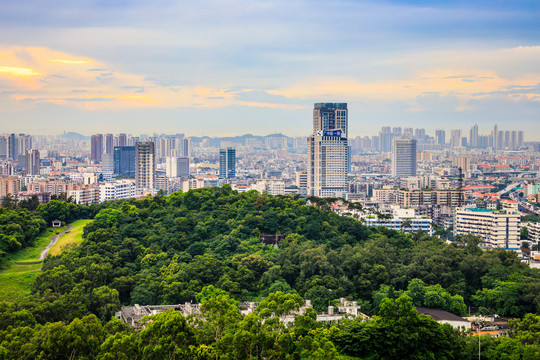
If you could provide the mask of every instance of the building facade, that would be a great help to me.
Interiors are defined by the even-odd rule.
[[[126,176],[130,177],[135,176],[135,146],[115,146],[113,153],[113,158],[114,174],[122,176]]]
[[[392,139],[392,152],[391,156],[392,172],[392,177],[405,177],[416,176],[416,140],[404,137]]]
[[[156,167],[155,150],[155,146],[154,142],[147,141],[145,142],[137,142],[135,145],[135,182],[137,190],[154,190],[156,187],[156,176],[155,171]]]
[[[313,117],[313,134],[307,138],[307,154],[308,158],[307,181],[307,195],[321,197],[342,197],[347,190],[347,178],[349,159],[349,149],[347,136],[348,126],[348,111],[346,103],[316,103],[314,106]]]
[[[515,250],[520,248],[520,215],[516,212],[501,210],[491,210],[474,208],[458,209],[455,214],[454,225],[454,235],[462,235],[471,234],[481,236],[484,241],[482,246],[486,248],[502,247],[502,248]]]
[[[236,162],[236,150],[231,147],[226,148],[221,148],[219,152],[219,178],[226,179],[235,178],[236,174],[236,170],[235,166]]]

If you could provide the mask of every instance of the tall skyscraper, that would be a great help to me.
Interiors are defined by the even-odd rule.
[[[122,176],[132,177],[135,176],[135,146],[115,146],[113,153],[113,158],[114,174]]]
[[[456,129],[451,131],[451,144],[452,148],[462,147],[462,130],[460,129]]]
[[[182,140],[182,151],[180,152],[182,156],[190,158],[191,156],[191,141],[189,138],[185,138],[183,139]]]
[[[105,141],[105,154],[111,154],[113,153],[114,145],[114,139],[113,134],[106,134]]]
[[[91,135],[91,153],[90,160],[93,161],[101,161],[102,157],[103,147],[103,138],[102,134]]]
[[[313,129],[314,133],[321,130],[333,130],[340,129],[344,137],[347,138],[348,130],[348,112],[346,103],[315,103],[313,114]]]
[[[225,179],[226,178],[233,178],[236,176],[235,167],[236,158],[235,153],[235,149],[231,147],[227,147],[229,148],[224,148],[220,149],[219,154],[219,178]]]
[[[347,136],[348,122],[348,111],[346,103],[316,103],[314,107],[313,118],[313,134],[307,138],[308,151],[307,194],[311,196],[326,197],[342,196],[347,189],[348,153],[349,149]],[[390,127],[388,131],[390,134]]]
[[[18,137],[14,134],[13,133],[8,136],[7,147],[7,151],[8,151],[7,155],[8,159],[17,160],[18,160]]]
[[[26,162],[26,174],[29,175],[39,175],[40,173],[40,154],[39,150],[34,149],[32,150],[26,150],[26,154],[25,158]]]
[[[401,177],[416,176],[416,139],[400,138],[393,139],[392,144],[392,177]]]
[[[120,133],[118,137],[118,146],[127,146],[127,137],[125,133]]]
[[[479,138],[478,131],[478,126],[476,123],[472,128],[471,126],[469,137],[469,146],[475,148],[479,147],[478,146],[478,136]]]
[[[156,188],[156,178],[155,169],[156,165],[155,152],[155,146],[154,142],[145,141],[147,142],[136,142],[135,147],[135,183],[138,191],[145,190],[152,190]]]
[[[439,129],[437,130],[436,131],[436,143],[439,145],[443,146],[446,144],[445,131],[446,130]]]

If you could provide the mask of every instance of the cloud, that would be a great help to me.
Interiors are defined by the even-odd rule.
[[[436,92],[432,92],[430,93],[423,93],[417,96],[416,101],[420,106],[423,109],[435,110],[443,112],[445,111],[449,112],[455,111],[459,105],[459,100],[457,96],[453,94],[444,95]]]

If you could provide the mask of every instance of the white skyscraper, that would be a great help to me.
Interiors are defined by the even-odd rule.
[[[346,103],[316,103],[314,107],[313,118],[313,133],[307,140],[308,151],[307,192],[308,196],[329,197],[337,197],[342,196],[347,189],[348,151],[349,151],[347,135],[348,127],[348,112]]]
[[[392,144],[392,177],[403,177],[416,176],[416,140],[403,137],[399,138],[393,139]]]

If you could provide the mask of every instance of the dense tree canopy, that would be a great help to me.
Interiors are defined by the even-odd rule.
[[[451,245],[422,233],[408,234],[383,228],[368,228],[353,218],[340,216],[328,210],[327,202],[319,201],[316,206],[307,206],[305,200],[290,196],[271,196],[253,191],[238,194],[226,185],[220,188],[207,188],[137,200],[118,201],[87,207],[55,200],[39,206],[35,213],[20,209],[0,211],[1,236],[23,239],[27,227],[16,228],[17,221],[37,222],[37,229],[29,237],[34,237],[53,218],[68,222],[83,217],[95,219],[84,228],[85,239],[81,245],[46,259],[29,296],[19,303],[0,305],[0,316],[14,322],[10,329],[2,329],[0,355],[15,346],[3,344],[12,335],[24,341],[50,333],[53,326],[59,334],[69,326],[100,326],[95,338],[101,348],[90,353],[92,358],[112,359],[115,349],[121,349],[126,358],[284,358],[287,351],[295,358],[332,358],[340,354],[390,359],[413,350],[404,347],[391,350],[388,344],[372,342],[394,326],[410,332],[410,343],[414,344],[414,336],[423,337],[429,332],[440,350],[417,347],[435,358],[468,358],[454,350],[468,352],[469,340],[416,314],[412,306],[438,307],[463,316],[470,306],[475,311],[522,317],[540,310],[540,272],[519,262],[515,253],[500,249],[483,252],[478,246],[478,239],[470,236],[460,237]],[[187,301],[202,302],[206,320],[184,319],[174,311],[161,314],[142,331],[134,332],[108,320],[122,304],[179,304]],[[365,314],[375,315],[370,323],[354,321],[327,327],[315,322],[316,312],[325,311],[341,297],[359,301]],[[291,329],[279,322],[280,316],[301,306],[304,299],[310,299],[315,309],[299,317]],[[532,350],[539,342],[525,342],[517,330],[512,340],[491,342],[494,350],[498,346]],[[238,315],[237,301],[261,301],[257,312],[243,318]],[[278,249],[260,243],[259,234],[284,234]],[[170,332],[159,333],[157,325],[175,322]],[[354,350],[348,344],[356,338],[362,339]],[[396,312],[407,319],[407,325],[394,316]],[[26,353],[30,355],[39,350],[40,343]],[[15,218],[2,221],[4,215]],[[162,337],[171,341],[164,345]],[[145,330],[155,329],[152,335]]]

